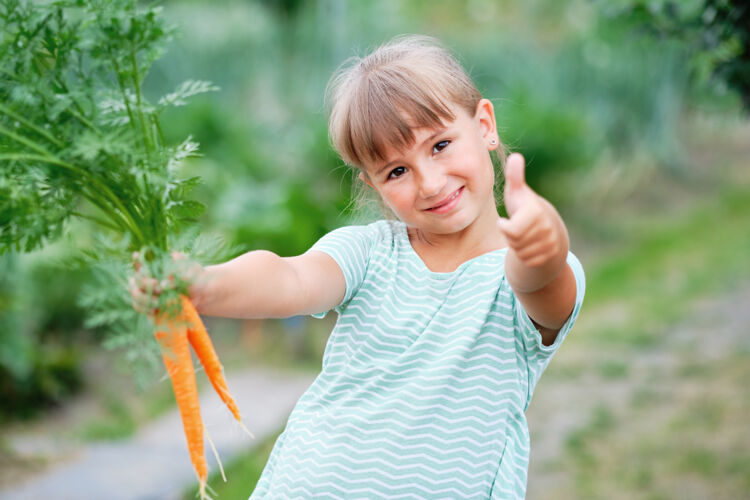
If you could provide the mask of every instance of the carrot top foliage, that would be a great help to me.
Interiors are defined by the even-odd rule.
[[[170,106],[184,106],[190,96],[219,89],[206,81],[186,81],[170,93],[152,101],[143,94],[143,83],[152,64],[164,54],[166,44],[177,31],[162,18],[160,7],[131,0],[63,0],[47,2],[1,0],[0,5],[0,253],[32,251],[61,236],[75,217],[96,226],[96,242],[73,263],[94,267],[95,282],[88,285],[78,302],[88,311],[87,327],[107,326],[107,346],[129,347],[128,358],[135,363],[149,359],[154,368],[159,352],[153,337],[153,323],[133,309],[127,288],[128,276],[133,274],[132,254],[139,255],[137,279],[158,285],[159,309],[165,313],[190,284],[181,271],[190,263],[174,262],[169,252],[177,249],[199,260],[217,259],[225,250],[216,239],[198,237],[196,222],[205,207],[189,197],[200,178],[178,178],[178,165],[187,158],[198,156],[198,144],[189,137],[178,144],[167,144],[158,118]]]
[[[139,8],[134,0],[55,1],[50,3],[4,0],[0,6],[0,161],[3,169],[0,184],[0,251],[29,251],[60,235],[69,217],[82,217],[127,238],[130,250],[168,250],[170,238],[202,213],[203,205],[187,197],[200,178],[177,179],[175,168],[181,160],[196,155],[198,145],[188,137],[180,145],[166,145],[158,117],[167,107],[184,105],[189,96],[217,89],[208,82],[188,81],[152,104],[142,92],[142,85],[151,64],[163,54],[165,43],[175,31],[160,15],[160,7]]]

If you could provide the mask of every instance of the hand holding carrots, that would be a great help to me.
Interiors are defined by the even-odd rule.
[[[167,277],[160,280],[155,277],[155,273],[145,260],[140,252],[133,252],[133,260],[134,274],[128,279],[128,286],[132,299],[133,308],[140,313],[156,316],[163,307],[161,296],[165,291],[167,296],[186,292],[190,285],[196,281],[203,271],[203,267],[180,252],[174,250],[171,254],[171,261],[164,265],[165,269],[160,274]],[[171,295],[170,291],[178,292]]]

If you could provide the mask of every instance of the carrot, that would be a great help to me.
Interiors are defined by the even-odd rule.
[[[240,413],[236,403],[229,391],[223,372],[223,368],[216,353],[211,340],[199,315],[192,303],[186,296],[181,296],[183,313],[188,324],[187,337],[198,358],[204,367],[206,374],[212,385],[222,400],[227,406],[236,420],[241,421]]]
[[[207,465],[204,453],[204,443],[203,438],[204,428],[200,412],[198,392],[187,335],[187,329],[184,316],[182,313],[177,319],[171,319],[156,317],[157,329],[155,336],[160,345],[164,362],[171,380],[186,436],[190,458],[199,479],[201,499],[206,497]]]

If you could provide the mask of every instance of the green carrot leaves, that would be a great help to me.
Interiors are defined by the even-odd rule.
[[[218,241],[201,238],[195,225],[205,206],[189,197],[200,182],[200,177],[179,178],[181,162],[198,156],[198,143],[190,137],[178,144],[167,144],[158,118],[166,108],[185,106],[190,97],[219,89],[207,81],[187,80],[171,92],[152,101],[143,91],[143,83],[153,62],[160,57],[176,29],[163,19],[160,7],[144,5],[136,0],[56,0],[45,3],[31,0],[1,0],[0,5],[0,253],[34,250],[74,228],[93,243],[82,245],[80,261],[74,264],[93,268],[97,281],[84,288],[79,302],[88,310],[88,327],[108,326],[108,345],[126,347],[129,360],[155,359],[157,351],[149,321],[134,311],[125,285],[133,271],[132,252],[142,256],[142,273],[165,283],[160,308],[171,302],[169,297],[187,293],[189,283],[181,279],[169,251],[179,249],[196,258],[216,257],[224,250]]]
[[[159,57],[175,29],[163,20],[160,7],[141,7],[133,0],[56,1],[48,4],[6,0],[0,10],[0,163],[0,252],[11,250],[30,250],[59,235],[65,220],[76,215],[99,224],[105,229],[127,233],[132,251],[150,244],[167,251],[169,237],[197,220],[203,205],[186,198],[199,179],[176,179],[178,162],[197,155],[197,144],[189,138],[176,147],[165,144],[158,117],[167,106],[184,106],[188,97],[218,89],[208,82],[188,80],[152,105],[142,92],[142,84],[152,63]],[[67,210],[58,204],[65,199]]]

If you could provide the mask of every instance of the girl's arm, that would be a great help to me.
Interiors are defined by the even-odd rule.
[[[516,296],[541,334],[544,345],[551,345],[554,341],[559,330],[567,320],[574,308],[576,293],[576,281],[572,270],[568,264],[564,263],[558,274],[547,284],[535,290],[525,292],[521,290],[524,283],[536,281],[539,268],[527,267],[511,249],[507,255],[505,264],[506,276]]]
[[[343,299],[346,285],[343,273],[332,257],[322,252],[312,251],[299,256],[283,258],[270,251],[258,250],[249,252],[222,264],[204,267],[196,282],[190,289],[190,297],[199,313],[204,315],[237,318],[280,318],[326,311],[338,305]]]
[[[573,272],[566,261],[569,245],[567,230],[560,216],[552,205],[533,191],[525,182],[523,156],[514,153],[508,159],[505,172],[506,180],[504,196],[509,219],[501,218],[498,225],[508,240],[509,248],[505,262],[506,278],[524,309],[540,331],[545,345],[549,345],[555,340],[557,333],[570,315],[574,307],[576,294],[576,284]]]

